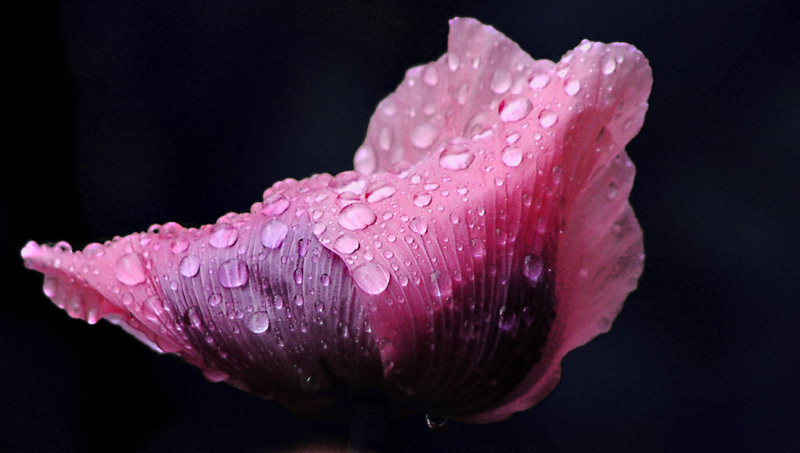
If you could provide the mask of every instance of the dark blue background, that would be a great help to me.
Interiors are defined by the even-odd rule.
[[[3,289],[0,299],[0,451],[99,452],[276,451],[314,438],[343,443],[348,427],[299,419],[281,407],[225,385],[205,382],[199,371],[170,356],[158,356],[110,324],[88,325],[56,309],[41,292],[41,276],[23,269],[19,251],[27,240],[68,240],[76,246],[170,221],[191,225],[209,223],[228,211],[246,211],[275,180],[348,169],[376,104],[396,87],[409,67],[436,59],[446,51],[447,20],[456,15],[473,16],[496,27],[536,58],[556,59],[584,39],[633,42],[650,59],[655,81],[644,128],[627,149],[639,169],[631,200],[644,231],[647,260],[639,290],[632,294],[610,333],[566,356],[561,384],[542,404],[498,425],[455,425],[440,433],[426,429],[421,415],[392,423],[387,434],[388,452],[440,451],[798,451],[800,445],[800,14],[793,1],[639,1],[463,2],[457,7],[398,1],[261,2],[160,1],[64,2],[2,7],[0,220]]]

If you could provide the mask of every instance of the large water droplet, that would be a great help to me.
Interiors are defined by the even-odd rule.
[[[527,255],[524,259],[523,275],[534,285],[538,284],[540,278],[541,278],[543,270],[543,261],[541,256],[535,255]]]
[[[390,279],[390,273],[381,265],[374,262],[370,262],[357,267],[353,272],[353,278],[356,284],[366,293],[372,295],[376,295],[382,293],[388,286]]]
[[[120,258],[115,265],[115,276],[120,282],[130,286],[137,285],[144,282],[146,278],[139,256],[135,253],[128,253]]]
[[[245,324],[250,332],[257,333],[262,333],[266,332],[269,327],[269,315],[264,311],[258,311],[247,317]]]
[[[198,274],[201,263],[201,259],[196,255],[190,254],[182,259],[180,263],[179,270],[181,275],[188,278],[194,277]]]
[[[415,196],[413,200],[413,204],[418,207],[425,207],[431,204],[432,198],[431,194],[425,193],[420,193]]]
[[[540,89],[546,87],[550,80],[550,75],[545,72],[536,72],[531,77],[529,86],[533,89]]]
[[[396,188],[391,184],[387,182],[376,182],[368,188],[366,198],[369,203],[373,203],[381,201],[390,197],[396,192]]]
[[[338,223],[344,228],[351,230],[361,230],[375,223],[377,218],[373,210],[363,203],[354,203],[347,206],[343,209],[338,217]]]
[[[517,167],[522,161],[523,157],[523,153],[518,147],[514,146],[506,146],[501,153],[501,159],[503,163],[507,166],[512,167]]]
[[[574,95],[578,93],[581,88],[580,80],[576,78],[574,78],[570,80],[564,85],[565,92],[569,95]]]
[[[187,321],[192,327],[197,328],[201,326],[203,321],[202,320],[200,309],[196,307],[191,307],[186,311],[185,316]]]
[[[516,122],[526,117],[530,112],[532,108],[532,104],[530,100],[522,96],[515,95],[501,101],[499,108],[500,119],[505,122]]]
[[[176,254],[181,253],[187,250],[189,246],[190,245],[188,240],[182,239],[178,239],[172,243],[170,248],[172,252]]]
[[[281,246],[281,245],[288,233],[288,226],[279,220],[275,219],[266,223],[261,232],[261,241],[263,246],[270,249],[275,249]]]
[[[428,147],[435,141],[439,134],[439,129],[431,123],[426,122],[416,126],[412,131],[410,137],[412,144],[418,148],[423,149]]]
[[[359,148],[354,157],[354,167],[356,171],[365,174],[372,174],[377,168],[377,158],[373,149],[368,146],[364,146]]]
[[[453,72],[457,70],[460,65],[460,58],[457,54],[453,53],[448,53],[447,58],[447,62],[449,69]]]
[[[494,93],[498,94],[502,94],[506,92],[511,86],[513,79],[512,75],[507,71],[503,69],[497,69],[494,73],[492,78],[490,82],[490,88]]]
[[[365,193],[369,180],[365,176],[358,172],[354,171],[347,171],[340,173],[329,182],[328,187],[337,193],[351,192],[360,195]]]
[[[218,280],[222,287],[229,288],[233,288],[240,287],[246,284],[248,280],[248,267],[246,263],[238,259],[231,259],[221,264],[218,269]]]
[[[452,281],[448,273],[441,271],[435,271],[430,274],[430,286],[429,288],[432,295],[442,298],[452,296]]]
[[[290,205],[289,200],[283,195],[279,193],[273,193],[265,198],[262,207],[262,213],[271,216],[283,214],[287,210]]]
[[[616,64],[615,59],[610,55],[608,55],[602,59],[601,67],[602,73],[608,75],[614,72],[616,68]]]
[[[411,230],[421,235],[425,234],[427,232],[428,228],[427,224],[424,219],[420,218],[413,218],[410,223],[409,226]]]
[[[435,68],[432,64],[427,66],[423,74],[423,80],[427,85],[431,86],[435,86],[438,81],[438,75]]]
[[[351,236],[347,235],[343,235],[334,241],[333,247],[337,252],[345,254],[351,254],[359,248],[359,244],[358,240]]]
[[[58,287],[58,281],[56,277],[46,276],[44,279],[43,289],[44,293],[47,297],[52,298],[56,296]]]
[[[454,144],[448,146],[441,154],[439,158],[439,164],[442,168],[455,171],[464,170],[470,166],[474,159],[474,155],[470,149],[464,144]]]
[[[222,224],[217,224],[212,228],[212,232],[209,237],[209,244],[215,248],[226,248],[231,246],[238,240],[238,230],[229,224],[221,223]]]
[[[545,128],[548,128],[552,126],[556,123],[558,118],[557,114],[553,111],[549,109],[545,109],[540,112],[538,119],[540,125]]]

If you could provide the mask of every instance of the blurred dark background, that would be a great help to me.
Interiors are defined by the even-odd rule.
[[[557,59],[584,39],[632,42],[649,58],[655,79],[645,126],[627,150],[639,170],[631,200],[645,233],[647,261],[643,278],[610,332],[566,356],[561,384],[542,404],[497,425],[454,425],[442,432],[428,430],[421,415],[392,423],[387,436],[388,452],[766,451],[800,451],[800,12],[794,1],[571,1],[463,2],[458,6],[397,1],[261,2],[128,0],[112,2],[9,2],[2,7],[0,228],[3,288],[0,303],[0,452],[85,452],[277,451],[311,441],[333,444],[345,442],[347,426],[312,422],[226,385],[208,383],[196,369],[171,356],[159,356],[105,321],[93,326],[71,319],[42,295],[40,275],[23,269],[19,251],[26,241],[86,243],[146,229],[150,224],[177,221],[189,226],[209,223],[228,211],[245,211],[277,179],[348,170],[377,102],[394,90],[409,67],[436,59],[446,51],[447,20],[455,15],[472,16],[502,31],[535,58]]]

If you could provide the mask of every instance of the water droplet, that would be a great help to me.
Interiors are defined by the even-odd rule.
[[[354,203],[344,207],[338,217],[338,222],[343,228],[351,230],[361,230],[375,223],[377,218],[373,210],[366,205],[361,203]]]
[[[545,87],[550,81],[550,75],[544,72],[539,71],[533,74],[530,80],[529,86],[533,89],[540,89]]]
[[[327,225],[323,222],[316,222],[314,225],[313,230],[312,230],[315,235],[318,236],[324,233],[327,229]]]
[[[327,274],[322,274],[320,277],[320,281],[323,287],[328,287],[331,283],[331,279],[329,275]]]
[[[186,312],[185,316],[187,321],[192,327],[197,328],[202,325],[202,318],[200,310],[198,307],[190,307]]]
[[[425,207],[431,204],[432,198],[431,194],[425,193],[420,193],[414,196],[413,202],[415,206],[420,207]]]
[[[523,158],[523,153],[518,147],[514,146],[506,146],[501,153],[501,159],[504,164],[509,167],[515,167],[519,166]]]
[[[201,259],[196,255],[190,254],[182,259],[180,263],[179,270],[181,275],[188,278],[194,277],[198,274],[201,263]]]
[[[146,278],[142,264],[138,254],[134,253],[128,253],[120,258],[115,265],[115,276],[120,282],[130,286],[134,286],[144,282]]]
[[[501,101],[499,108],[500,119],[505,122],[516,122],[526,117],[530,112],[532,108],[532,104],[530,100],[522,96],[514,95]]]
[[[435,430],[442,430],[446,429],[449,425],[450,418],[432,416],[428,414],[425,415],[426,424],[430,429]]]
[[[556,123],[558,118],[557,114],[553,111],[549,109],[545,109],[540,112],[538,119],[539,123],[543,128],[548,128],[552,126]]]
[[[449,69],[453,72],[457,70],[460,65],[460,58],[457,54],[453,53],[448,53],[447,58],[447,62]]]
[[[425,234],[427,232],[428,228],[427,224],[424,219],[418,218],[413,218],[409,224],[409,228],[413,231],[421,235]]]
[[[442,298],[448,297],[452,295],[452,281],[448,273],[441,271],[435,271],[430,274],[430,291],[432,295]]]
[[[171,244],[171,251],[176,254],[181,253],[187,250],[189,246],[189,241],[188,241],[184,239],[180,239],[175,241]]]
[[[297,285],[301,285],[303,282],[303,272],[302,268],[296,268],[293,272],[293,278],[295,282]]]
[[[357,239],[351,236],[347,235],[343,235],[334,241],[333,248],[338,252],[344,254],[351,254],[356,251],[360,247],[359,243]]]
[[[438,81],[438,75],[435,68],[432,64],[427,66],[423,74],[423,80],[427,85],[431,86],[435,86]]]
[[[616,68],[616,64],[615,60],[611,55],[607,55],[603,60],[601,64],[601,69],[602,73],[608,75],[614,72]]]
[[[369,180],[361,173],[354,171],[345,171],[340,173],[329,182],[328,187],[335,192],[341,194],[341,193],[350,192],[355,193],[360,195],[365,193]]]
[[[370,186],[367,192],[367,196],[366,198],[369,203],[373,203],[378,202],[391,197],[396,191],[396,188],[391,184],[387,182],[377,182]]]
[[[315,304],[315,309],[318,313],[322,313],[324,310],[324,303],[321,301],[317,301]]]
[[[213,295],[209,296],[208,301],[209,306],[214,307],[218,306],[222,301],[222,296],[218,294],[211,294]]]
[[[385,151],[389,150],[392,144],[393,138],[393,134],[392,130],[387,127],[383,127],[379,133],[378,138],[378,144],[381,149]]]
[[[412,144],[418,148],[423,149],[428,147],[435,141],[439,134],[439,129],[431,123],[426,122],[416,126],[412,131],[410,137]]]
[[[609,199],[613,199],[617,196],[618,192],[618,187],[616,183],[612,182],[609,185],[608,197]]]
[[[373,149],[368,146],[364,146],[359,148],[354,157],[354,167],[356,171],[365,174],[372,174],[377,168],[377,158]]]
[[[300,257],[304,257],[307,255],[310,245],[310,241],[306,239],[300,239],[298,242],[298,254]]]
[[[507,306],[505,305],[500,308],[499,313],[499,318],[498,327],[504,331],[508,331],[513,329],[516,323],[517,315]]]
[[[273,193],[265,198],[262,207],[262,213],[271,216],[283,214],[287,210],[290,205],[289,201],[286,197],[279,193]]]
[[[209,237],[209,244],[213,247],[223,249],[231,246],[238,240],[238,230],[231,225],[226,223],[215,224]]]
[[[221,285],[226,288],[234,288],[244,286],[248,280],[248,267],[246,263],[238,259],[231,259],[221,264],[218,269],[218,280]]]
[[[47,275],[44,279],[43,289],[44,293],[47,297],[52,298],[57,294],[58,282],[57,278],[48,276]]]
[[[303,306],[304,302],[304,297],[300,294],[298,294],[294,296],[294,301],[295,305],[299,307]]]
[[[591,50],[593,43],[589,41],[585,40],[581,43],[580,50],[584,52],[588,52]]]
[[[512,75],[507,71],[503,69],[497,69],[494,73],[492,78],[490,82],[490,88],[494,93],[498,94],[502,94],[506,92],[511,87],[512,81]]]
[[[247,318],[246,323],[246,327],[252,332],[258,334],[262,333],[268,330],[270,322],[268,313],[263,311],[257,311],[252,314]]]
[[[524,259],[523,275],[534,285],[538,284],[540,278],[541,278],[543,270],[543,261],[541,256],[535,255],[527,255]]]
[[[261,241],[263,246],[270,249],[275,249],[280,247],[288,232],[288,226],[279,220],[275,219],[265,224],[261,232]]]
[[[442,168],[455,171],[464,170],[470,166],[474,159],[474,155],[470,149],[464,144],[454,144],[448,146],[441,154],[439,158],[439,164]]]
[[[478,258],[482,258],[486,255],[486,251],[485,247],[483,243],[480,239],[471,239],[472,249],[472,253],[473,257]]]
[[[569,95],[574,95],[578,93],[581,88],[580,80],[576,78],[574,78],[570,80],[564,85],[565,92]]]
[[[390,279],[390,273],[381,265],[374,262],[370,262],[357,267],[352,274],[355,282],[366,294],[375,295],[382,293],[388,286]]]
[[[450,220],[452,224],[458,224],[460,220],[459,216],[457,214],[453,213],[450,216]]]

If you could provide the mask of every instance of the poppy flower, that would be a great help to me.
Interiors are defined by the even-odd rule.
[[[552,391],[560,376],[560,363],[565,354],[610,328],[628,293],[634,289],[643,266],[642,233],[628,201],[635,171],[623,148],[641,128],[652,82],[648,61],[632,45],[583,42],[557,62],[534,60],[498,31],[471,19],[453,19],[447,53],[435,62],[410,69],[397,91],[381,102],[370,122],[365,143],[356,151],[353,171],[278,182],[247,213],[223,215],[215,224],[191,229],[172,222],[75,251],[65,242],[50,246],[29,242],[21,252],[26,266],[44,274],[44,293],[71,316],[94,323],[103,318],[117,324],[159,352],[174,353],[201,369],[209,380],[226,382],[264,398],[277,401],[296,413],[324,419],[350,417],[357,400],[385,401],[394,414],[421,412],[471,423],[497,422],[532,406]]]

